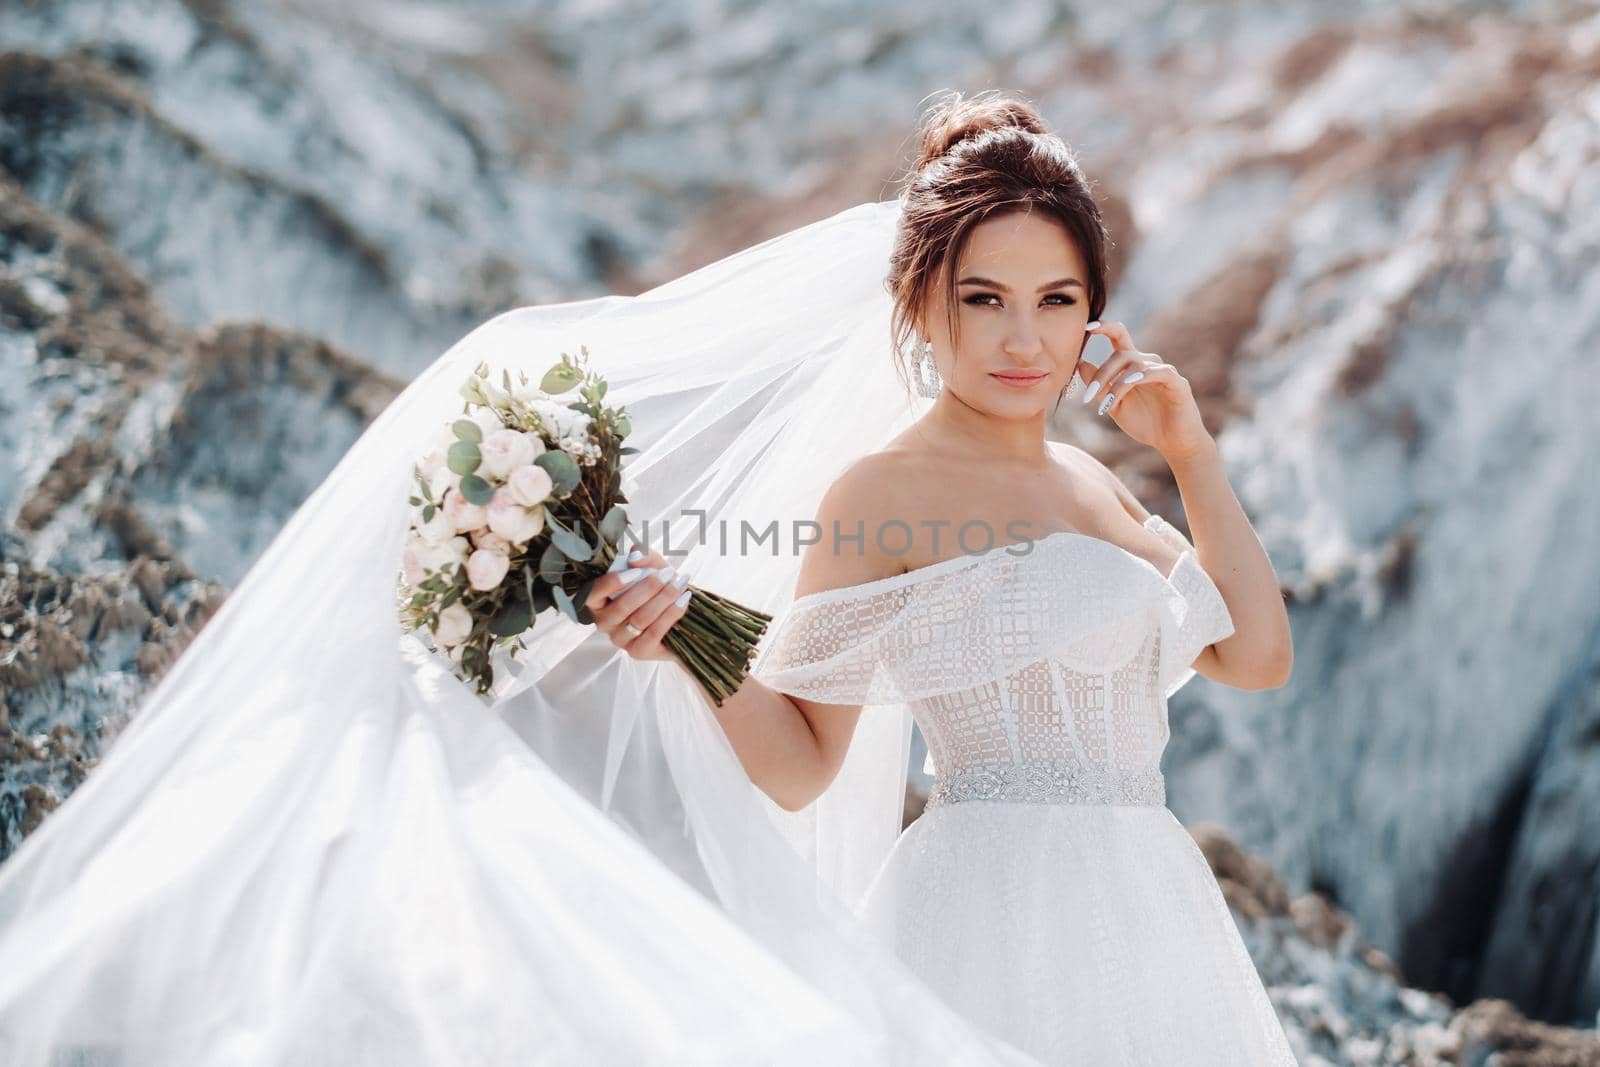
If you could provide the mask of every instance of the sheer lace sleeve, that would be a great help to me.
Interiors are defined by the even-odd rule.
[[[774,689],[820,702],[846,704],[903,703],[988,684],[1049,656],[1070,655],[1082,670],[1115,669],[1143,641],[1153,603],[1176,618],[1180,610],[1170,584],[1151,566],[1108,541],[1061,531],[1030,543],[947,560],[883,579],[795,598],[772,624],[751,672]]]
[[[1160,673],[1163,692],[1169,697],[1194,676],[1193,662],[1208,645],[1232,635],[1236,630],[1226,603],[1216,585],[1200,564],[1192,543],[1175,527],[1158,514],[1152,514],[1144,524],[1182,552],[1168,580],[1177,597],[1174,606],[1176,619],[1170,619],[1163,633],[1164,648],[1160,666]]]

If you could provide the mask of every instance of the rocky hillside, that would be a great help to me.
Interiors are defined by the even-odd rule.
[[[0,858],[82,781],[145,693],[366,423],[408,379],[475,323],[505,307],[639,289],[848,204],[891,196],[921,99],[933,89],[998,85],[1029,93],[1083,157],[1115,235],[1111,315],[1189,376],[1283,584],[1296,635],[1296,673],[1285,689],[1248,694],[1196,680],[1173,702],[1168,801],[1203,844],[1305,1063],[1600,1063],[1593,1030],[1600,1004],[1600,501],[1585,470],[1600,433],[1600,376],[1589,357],[1600,331],[1600,15],[1580,4],[1022,3],[995,10],[949,3],[738,5],[438,3],[28,0],[0,10],[0,443],[13,458],[0,473]],[[1056,427],[1117,467],[1151,507],[1182,521],[1158,458],[1078,412]]]

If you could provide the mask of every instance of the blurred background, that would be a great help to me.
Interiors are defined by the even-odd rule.
[[[945,2],[542,0],[0,0],[0,860],[84,780],[150,689],[292,512],[402,385],[484,318],[518,305],[639,291],[762,239],[863,201],[892,199],[927,94],[1001,87],[1028,95],[1081,157],[1114,235],[1110,316],[1187,374],[1282,583],[1296,637],[1295,675],[1283,690],[1241,693],[1198,678],[1172,701],[1168,804],[1202,844],[1304,1063],[1600,1064],[1600,397],[1600,8],[1569,3]],[[1067,405],[1053,431],[1111,463],[1151,509],[1184,523],[1160,457]],[[918,752],[906,817],[916,817],[925,785]]]

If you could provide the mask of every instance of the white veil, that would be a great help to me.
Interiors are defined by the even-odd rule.
[[[788,604],[800,562],[792,523],[810,519],[827,484],[853,458],[880,445],[917,413],[891,365],[885,270],[899,205],[867,203],[750,248],[643,294],[513,310],[480,325],[425,370],[375,421],[289,522],[162,681],[92,774],[0,868],[0,1061],[10,1065],[112,1064],[737,1063],[1033,1062],[969,1027],[853,925],[847,912],[898,832],[911,721],[903,706],[865,712],[839,780],[806,812],[786,814],[751,785],[699,691],[675,663],[634,663],[592,630],[553,614],[539,618],[518,675],[505,668],[492,711],[397,625],[395,583],[407,520],[411,464],[439,426],[462,408],[456,387],[479,361],[538,372],[581,344],[633,419],[630,513],[638,532],[670,519],[672,559],[697,584],[777,614]],[[779,525],[779,543],[738,551],[739,522]],[[687,509],[708,513],[703,542]]]

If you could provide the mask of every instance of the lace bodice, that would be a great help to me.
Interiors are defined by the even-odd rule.
[[[926,739],[935,780],[928,804],[994,799],[1060,803],[1165,804],[1159,761],[1169,736],[1165,700],[1194,674],[1192,663],[1205,646],[1235,632],[1226,604],[1187,540],[1158,514],[1144,523],[1182,551],[1168,574],[1110,541],[1069,531],[952,559],[876,581],[795,598],[775,622],[752,672],[773,688],[819,702],[846,704],[908,704]]]

